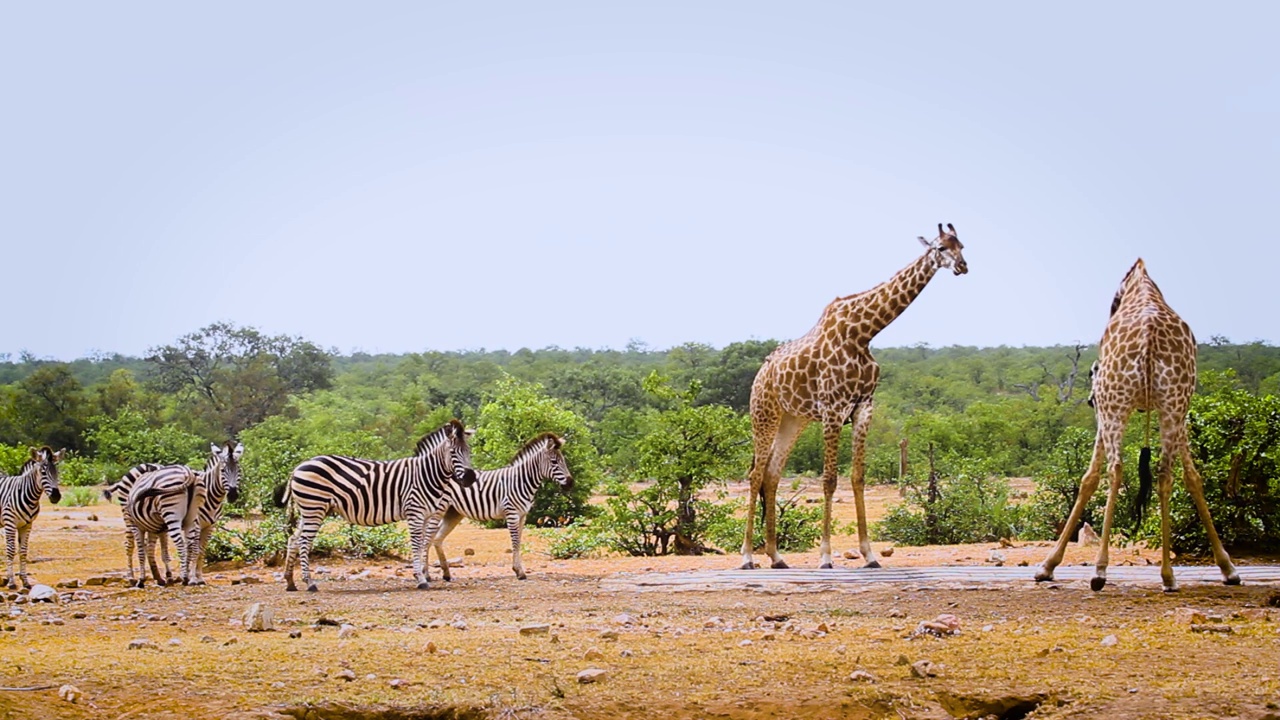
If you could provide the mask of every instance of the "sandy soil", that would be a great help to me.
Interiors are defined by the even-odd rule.
[[[892,584],[821,591],[619,592],[602,588],[601,580],[625,572],[729,569],[739,564],[736,556],[551,561],[537,536],[526,543],[527,582],[513,577],[505,532],[463,525],[450,537],[450,556],[473,550],[448,584],[436,580],[429,591],[414,591],[406,563],[322,561],[320,593],[285,593],[273,567],[213,569],[211,586],[197,588],[89,587],[60,605],[7,603],[0,646],[0,718],[374,717],[631,718],[672,717],[759,718],[939,718],[1005,711],[1005,717],[1233,717],[1280,718],[1280,611],[1277,587],[1188,584],[1175,595],[1153,586],[1112,585],[1095,594],[1082,582],[1037,585],[1026,581],[969,589]],[[116,506],[45,508],[32,537],[33,579],[47,584],[123,571],[122,526]],[[985,565],[993,545],[897,549],[885,562],[894,566]],[[276,631],[249,634],[237,619],[255,601],[274,611]],[[909,637],[919,623],[945,613],[956,615],[962,630],[949,637]],[[1174,611],[1195,608],[1232,632],[1194,632]],[[1009,564],[1040,562],[1048,547],[1022,543],[1004,550]],[[1112,553],[1112,564],[1145,564],[1159,556],[1148,550],[1121,549]],[[877,488],[868,500],[874,517],[898,499],[894,490]],[[909,664],[925,658],[942,667],[936,677],[914,678]],[[847,486],[835,508],[842,525],[854,515]],[[75,705],[57,698],[61,685],[74,684],[84,695]],[[816,567],[817,552],[787,556],[793,567]],[[591,667],[608,673],[596,683],[579,684],[576,674]],[[1092,561],[1095,548],[1071,548],[1067,563]],[[357,634],[342,640],[331,623],[351,623]],[[837,551],[857,547],[854,537],[836,538]],[[521,634],[530,625],[549,625],[541,634]],[[875,680],[850,680],[861,669]],[[127,649],[138,638],[151,646]]]

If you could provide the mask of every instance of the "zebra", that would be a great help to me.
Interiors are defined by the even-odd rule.
[[[137,476],[125,502],[125,523],[134,538],[128,545],[136,546],[141,576],[135,586],[142,587],[145,576],[144,557],[159,585],[173,581],[164,544],[166,532],[178,549],[181,579],[184,585],[203,585],[202,566],[204,550],[214,527],[220,518],[224,498],[235,502],[238,496],[240,458],[244,445],[229,443],[222,447],[212,443],[205,469],[198,473],[184,465],[164,466]],[[154,544],[157,537],[162,544],[162,558],[165,563],[165,580],[161,582],[154,558]],[[111,491],[130,478],[130,472]]]
[[[296,515],[299,525],[288,542],[284,573],[287,591],[297,591],[293,575],[295,563],[301,562],[303,582],[311,593],[317,590],[310,574],[309,551],[325,517],[332,513],[360,526],[376,526],[403,520],[408,520],[413,556],[414,574],[418,589],[427,589],[427,578],[424,572],[428,519],[443,513],[450,480],[462,487],[470,486],[476,479],[475,471],[470,467],[469,431],[455,418],[417,442],[414,456],[390,461],[379,461],[331,455],[318,456],[299,464],[293,471],[289,481],[275,490],[275,501],[280,507],[291,505],[291,521]]]
[[[437,552],[443,580],[451,581],[450,570],[444,549],[444,540],[463,518],[482,521],[504,519],[512,540],[513,570],[519,580],[527,579],[522,562],[521,543],[524,524],[539,489],[546,479],[554,479],[563,490],[573,488],[573,478],[562,452],[564,440],[553,433],[544,433],[526,443],[516,454],[508,466],[492,470],[478,470],[476,483],[466,488],[451,488],[448,508],[442,518],[432,520],[428,527],[428,534]]]
[[[26,569],[28,553],[28,541],[32,523],[40,512],[40,495],[47,493],[51,502],[58,503],[61,497],[57,464],[63,457],[64,450],[53,451],[50,447],[30,448],[30,459],[25,462],[19,475],[13,476],[0,475],[0,520],[3,524],[6,544],[7,562],[6,587],[16,589],[13,570],[15,551],[19,557],[19,568],[18,575],[24,588],[30,588],[31,584]]]
[[[162,468],[165,465],[158,463],[142,463],[131,468],[116,482],[103,490],[103,497],[109,502],[117,496],[123,506],[133,486],[142,475]],[[163,586],[172,581],[167,535],[161,534],[159,538],[161,559],[165,568],[165,577],[162,578],[154,561],[154,554],[151,548],[147,549],[146,553],[156,584]],[[124,534],[126,555],[128,564],[128,578],[131,586],[135,583],[134,561],[135,555],[135,537],[131,524],[126,517]],[[139,572],[145,573],[146,567],[138,567]]]

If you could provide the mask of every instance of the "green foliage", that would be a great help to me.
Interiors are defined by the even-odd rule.
[[[553,482],[547,482],[539,490],[527,519],[527,523],[539,526],[564,525],[589,513],[588,501],[600,475],[598,454],[590,439],[590,432],[582,418],[547,395],[541,386],[505,376],[497,382],[481,409],[472,442],[474,466],[491,470],[509,464],[518,450],[531,439],[544,432],[553,432],[566,440],[562,451],[574,480],[574,487],[566,492]]]
[[[145,462],[168,464],[190,464],[194,467],[203,467],[203,459],[209,448],[209,442],[172,424],[151,425],[141,413],[129,407],[124,407],[114,416],[99,415],[91,419],[87,439],[96,452],[97,470],[100,475],[94,482],[112,482],[133,466]]]
[[[534,530],[548,541],[548,552],[551,557],[558,560],[596,557],[611,549],[611,537],[607,527],[589,519],[581,518],[563,528],[548,528]]]
[[[84,438],[85,421],[90,409],[82,386],[65,363],[41,363],[20,381],[9,387],[0,397],[0,441],[12,444],[47,445],[56,449],[67,449],[79,451],[85,449]]]
[[[786,497],[779,496],[776,500],[776,539],[779,550],[783,552],[804,552],[816,546],[821,538],[822,506],[809,507],[799,502],[803,484],[798,480],[793,480],[791,486],[792,493]],[[741,517],[744,503],[736,501],[731,503],[723,503],[718,506],[722,511],[717,517],[708,520],[708,538],[718,547],[727,552],[737,552],[741,547],[745,531],[745,518]],[[756,502],[757,514],[753,539],[753,550],[762,550],[765,543],[763,502]]]
[[[239,527],[231,527],[225,519],[215,528],[206,551],[207,561],[232,561],[253,562],[264,559],[268,565],[277,565],[283,562],[291,529],[287,527],[284,513],[268,513],[259,519],[238,521]],[[408,533],[402,523],[373,527],[356,526],[336,518],[328,518],[315,538],[310,557],[321,558],[339,554],[356,558],[402,558],[408,555]]]
[[[1024,510],[1010,500],[1008,480],[990,475],[990,466],[980,462],[955,460],[950,463],[953,471],[937,481],[936,493],[927,488],[910,487],[907,501],[893,507],[873,529],[877,539],[889,540],[902,545],[924,545],[990,542],[1005,537],[1019,537],[1025,530]]]
[[[101,496],[99,492],[93,488],[83,487],[72,487],[62,491],[62,496],[58,505],[66,507],[82,507],[96,505]]]
[[[31,456],[29,447],[0,444],[0,473],[12,476],[19,474],[23,465]]]

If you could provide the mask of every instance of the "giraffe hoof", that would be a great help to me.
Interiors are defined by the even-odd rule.
[[[864,569],[865,568],[877,569],[882,567],[878,560],[872,560],[864,565]]]
[[[1174,584],[1165,585],[1163,588],[1163,592],[1168,593],[1176,593],[1179,589],[1175,582]]]
[[[738,569],[743,570],[749,570],[758,569],[759,566],[755,563],[751,561],[747,561],[742,564]]]
[[[308,585],[307,590],[308,592],[312,592],[313,593],[318,592],[318,588],[316,584],[313,583]]]
[[[292,584],[290,584],[285,587],[286,592],[297,592],[298,590],[297,586]]]
[[[422,582],[417,584],[416,588],[419,590],[427,590],[429,586],[430,585],[426,582]]]
[[[1104,587],[1106,583],[1106,578],[1096,576],[1091,579],[1090,584],[1091,589],[1095,592],[1101,591]]]
[[[520,580],[526,580],[528,576],[524,573],[518,573],[517,575],[517,579]]]
[[[833,569],[833,564],[829,562],[827,563],[820,564],[819,569]]]
[[[774,569],[788,569],[789,567],[785,561],[781,560],[777,560],[772,563],[771,567]]]
[[[1053,573],[1042,570],[1034,575],[1034,580],[1037,582],[1044,582],[1053,580]]]
[[[1241,585],[1241,579],[1237,573],[1233,573],[1224,579],[1223,584],[1229,586],[1237,586]]]

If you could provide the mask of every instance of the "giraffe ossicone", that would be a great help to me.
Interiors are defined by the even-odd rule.
[[[868,567],[880,567],[870,543],[864,497],[865,471],[865,442],[879,370],[869,348],[869,342],[911,304],[940,268],[950,268],[956,276],[969,271],[954,226],[938,224],[938,236],[932,241],[920,238],[926,251],[889,280],[863,292],[835,299],[825,308],[816,325],[803,336],[783,344],[766,358],[753,383],[750,401],[754,451],[742,554],[742,568],[756,567],[752,559],[755,507],[758,495],[765,508],[765,549],[775,568],[788,567],[776,549],[776,493],[783,467],[800,432],[812,422],[822,423],[824,436],[823,505],[821,568],[832,567],[830,543],[832,499],[836,486],[838,440],[844,424],[852,424],[853,453],[852,482],[855,499],[860,549]]]

